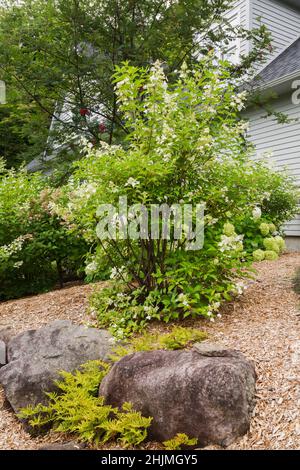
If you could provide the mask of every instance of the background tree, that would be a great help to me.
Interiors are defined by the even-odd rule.
[[[233,28],[224,18],[225,11],[232,6],[234,0],[30,0],[20,3],[13,0],[7,0],[0,13],[0,79],[5,80],[8,88],[16,91],[12,104],[26,106],[25,120],[20,123],[20,153],[24,155],[23,137],[28,144],[32,157],[41,153],[47,142],[52,153],[53,142],[63,142],[63,156],[72,148],[75,155],[77,149],[75,136],[82,132],[94,144],[103,139],[111,143],[122,139],[125,132],[122,117],[117,111],[117,104],[111,80],[115,66],[125,61],[138,66],[144,66],[159,60],[165,64],[167,74],[172,80],[172,74],[184,61],[189,65],[198,62],[199,57],[214,48],[225,51],[234,36],[252,39],[254,47],[250,55],[242,57],[240,64],[232,69],[233,75],[241,75],[258,60],[263,60],[269,39],[264,27],[249,33],[241,28]],[[46,139],[50,121],[55,123],[51,128],[52,139]],[[15,115],[12,111],[12,122]]]

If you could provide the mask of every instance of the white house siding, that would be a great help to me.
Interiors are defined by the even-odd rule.
[[[254,28],[258,27],[262,23],[267,26],[272,35],[273,45],[274,49],[273,56],[276,56],[300,36],[300,11],[295,10],[287,5],[275,0],[251,0],[251,19],[252,27]],[[271,54],[270,59],[273,58]]]
[[[261,110],[249,110],[246,114],[250,124],[249,136],[256,149],[255,159],[261,159],[264,152],[272,151],[273,155],[269,158],[273,167],[280,170],[287,169],[289,173],[295,177],[297,184],[300,188],[300,121],[287,124],[279,124],[275,117],[264,118],[265,113]],[[300,118],[300,105],[293,105],[291,99],[291,94],[290,94],[279,99],[274,106],[277,111],[284,113],[293,119]],[[300,236],[300,214],[296,219],[288,223],[285,229],[286,235],[291,237],[296,236]]]
[[[238,26],[240,25],[247,29],[250,29],[250,0],[236,0],[232,9],[231,9],[225,14],[225,18],[230,21],[233,26]],[[238,56],[242,54],[247,54],[249,51],[249,42],[245,40],[237,40],[235,44],[234,43],[232,47],[236,49],[237,59],[238,61]]]

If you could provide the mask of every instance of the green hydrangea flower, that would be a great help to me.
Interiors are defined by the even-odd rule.
[[[273,251],[277,253],[278,254],[280,253],[280,249],[278,245],[278,242],[274,239],[276,238],[267,238],[265,239],[264,239],[263,243],[266,250]]]
[[[228,222],[224,224],[223,232],[226,236],[230,237],[236,234],[234,225]]]
[[[268,260],[273,261],[278,259],[278,254],[274,251],[270,250],[266,250],[268,251],[265,251],[265,259]]]
[[[284,251],[286,247],[285,241],[281,236],[278,236],[274,237],[274,238],[279,248],[280,252],[283,252]]]
[[[237,243],[236,246],[236,251],[238,252],[242,252],[244,250],[243,241],[242,243],[241,241]]]
[[[259,227],[260,231],[263,236],[267,236],[268,235],[270,231],[269,226],[267,223],[261,223]]]
[[[259,249],[258,249],[253,252],[253,257],[254,261],[259,262],[263,261],[265,258],[265,252],[263,250]]]
[[[270,223],[269,226],[269,230],[271,234],[275,232],[276,230],[276,226],[272,223]]]

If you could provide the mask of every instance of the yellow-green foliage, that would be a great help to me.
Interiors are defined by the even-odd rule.
[[[234,225],[228,222],[224,224],[223,232],[226,236],[230,237],[234,235],[235,235],[235,229]]]
[[[182,446],[186,447],[193,446],[197,445],[199,439],[195,438],[189,438],[186,434],[180,433],[178,433],[175,437],[171,439],[164,442],[163,443],[164,446],[166,450],[181,450]]]
[[[260,231],[263,236],[267,236],[269,233],[270,229],[268,224],[266,223],[261,223],[259,227]]]
[[[272,223],[267,224],[269,225],[269,230],[272,235],[276,230],[276,226]]]
[[[257,262],[260,262],[264,260],[265,258],[265,252],[263,250],[259,249],[258,249],[253,252],[253,260]]]
[[[115,361],[126,355],[141,351],[147,351],[163,349],[170,350],[182,349],[193,343],[207,339],[207,335],[205,332],[192,328],[187,328],[175,326],[169,333],[162,334],[156,333],[146,333],[141,336],[132,339],[128,345],[116,347],[112,356],[111,359]]]
[[[270,250],[266,250],[265,253],[265,259],[270,261],[274,261],[278,259],[278,253],[277,253],[274,251]]]
[[[119,436],[118,440],[125,446],[132,445],[138,445],[146,439],[147,435],[147,428],[151,425],[152,418],[148,418],[142,417],[140,412],[133,411],[131,403],[124,403],[121,410],[115,410],[115,419],[106,420],[108,421],[102,425],[105,432],[104,442],[117,438]]]
[[[277,242],[276,242],[275,238],[265,238],[263,242],[265,249],[269,251],[273,251],[279,254],[280,250],[280,249]]]
[[[280,252],[283,252],[285,249],[286,248],[285,241],[281,236],[278,236],[274,237],[274,238],[280,250]]]
[[[207,335],[205,332],[192,328],[177,327],[173,327],[172,332],[159,336],[159,343],[162,348],[170,350],[182,349],[186,347],[190,344],[207,339]]]
[[[138,412],[133,411],[130,403],[124,404],[122,410],[104,404],[104,398],[97,396],[100,383],[109,370],[109,365],[100,361],[90,361],[74,373],[61,372],[62,380],[55,382],[59,392],[47,393],[49,400],[47,405],[40,404],[35,407],[29,407],[21,410],[18,417],[28,420],[31,427],[42,427],[50,424],[56,432],[73,433],[82,441],[99,443],[106,442],[111,439],[119,439],[124,446],[140,444],[147,437],[147,429],[150,425],[152,418],[145,418]]]

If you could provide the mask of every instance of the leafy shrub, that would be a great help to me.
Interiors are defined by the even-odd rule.
[[[266,250],[265,253],[265,259],[270,261],[274,261],[278,259],[278,253],[274,251],[270,250]]]
[[[169,333],[162,334],[158,333],[145,333],[139,336],[132,338],[128,344],[116,346],[113,351],[111,358],[114,362],[129,354],[142,351],[150,351],[163,349],[172,350],[183,349],[196,342],[204,341],[208,337],[205,332],[192,328],[186,328],[178,326],[174,326]]]
[[[187,345],[207,339],[207,333],[192,328],[174,327],[171,332],[163,335],[159,338],[159,343],[164,349],[175,350],[185,348]]]
[[[181,450],[183,445],[185,447],[183,448],[190,447],[197,445],[199,439],[195,438],[189,438],[186,434],[182,433],[178,433],[175,437],[169,440],[163,442],[163,444],[166,450]]]
[[[286,246],[285,241],[281,236],[278,235],[274,237],[278,247],[279,247],[279,251],[282,252],[285,250]]]
[[[236,223],[236,229],[238,233],[243,233],[244,237],[243,242],[246,258],[256,261],[263,261],[266,257],[266,251],[273,251],[278,255],[285,250],[285,242],[282,236],[279,235],[281,229],[273,223],[262,217],[261,208],[257,208],[253,210],[252,216],[248,215],[243,215]],[[276,260],[278,257],[268,254],[268,260]]]
[[[273,251],[279,255],[280,249],[277,242],[275,238],[267,238],[265,239],[264,239],[263,243],[266,250]]]
[[[267,236],[269,233],[270,229],[269,224],[265,223],[261,223],[259,227],[259,229],[261,233],[263,236]]]
[[[265,252],[263,250],[259,249],[253,252],[253,260],[257,262],[263,261],[265,258]]]
[[[109,370],[109,366],[105,363],[100,361],[90,361],[73,374],[65,372],[60,372],[63,380],[55,382],[59,392],[47,393],[49,400],[47,405],[40,404],[35,407],[29,407],[22,410],[19,414],[20,418],[28,420],[31,426],[40,428],[50,424],[56,432],[70,433],[74,434],[83,441],[94,443],[103,443],[113,439],[118,439],[124,446],[140,444],[147,437],[147,428],[151,425],[152,418],[143,418],[140,413],[133,410],[130,403],[125,403],[120,410],[104,404],[104,398],[97,396],[100,383]]]
[[[214,64],[211,56],[206,56],[194,71],[183,65],[176,80],[169,86],[160,64],[156,63],[150,70],[126,65],[117,68],[115,79],[119,110],[123,115],[123,124],[128,133],[126,145],[122,147],[103,143],[100,149],[87,148],[87,156],[76,164],[74,174],[64,189],[67,200],[58,208],[59,214],[70,224],[74,224],[88,242],[96,246],[96,256],[89,259],[89,275],[102,273],[108,265],[111,271],[112,286],[93,295],[91,305],[98,315],[99,325],[110,326],[117,336],[128,335],[140,330],[152,319],[170,321],[202,315],[212,320],[218,312],[221,303],[232,298],[240,289],[238,279],[246,276],[255,250],[262,249],[264,236],[259,229],[259,224],[266,223],[269,235],[271,223],[279,227],[283,220],[292,216],[297,204],[291,181],[251,159],[252,149],[245,139],[246,122],[239,120],[246,96],[237,92],[226,63]],[[174,223],[170,221],[170,239],[153,239],[145,234],[137,239],[122,237],[119,233],[104,240],[98,237],[96,227],[104,218],[98,208],[105,203],[118,208],[120,198],[126,196],[129,207],[137,204],[160,204],[165,201],[169,206],[189,204],[195,208],[196,204],[206,203],[204,222],[204,245],[202,249],[188,251],[186,236],[179,241],[174,238]],[[123,223],[118,214],[113,213],[114,227],[119,228]],[[287,211],[280,204],[280,194],[289,201]],[[262,210],[262,220],[257,220],[251,212]],[[137,222],[134,214],[128,214]]]
[[[61,218],[52,212],[52,206],[60,191],[48,187],[48,180],[38,173],[30,174],[23,169],[17,171],[13,169],[7,170],[0,164],[0,296],[1,300],[39,292],[51,288],[58,280],[62,281],[63,273],[75,273],[82,268],[84,255],[88,249],[87,244],[77,231],[63,224]]]
[[[285,222],[292,219],[297,215],[298,211],[299,190],[295,184],[294,178],[282,170],[278,171],[272,170],[261,165],[261,183],[265,192],[265,196],[262,202],[261,207],[262,212],[267,220],[272,221],[277,227],[281,227]]]

